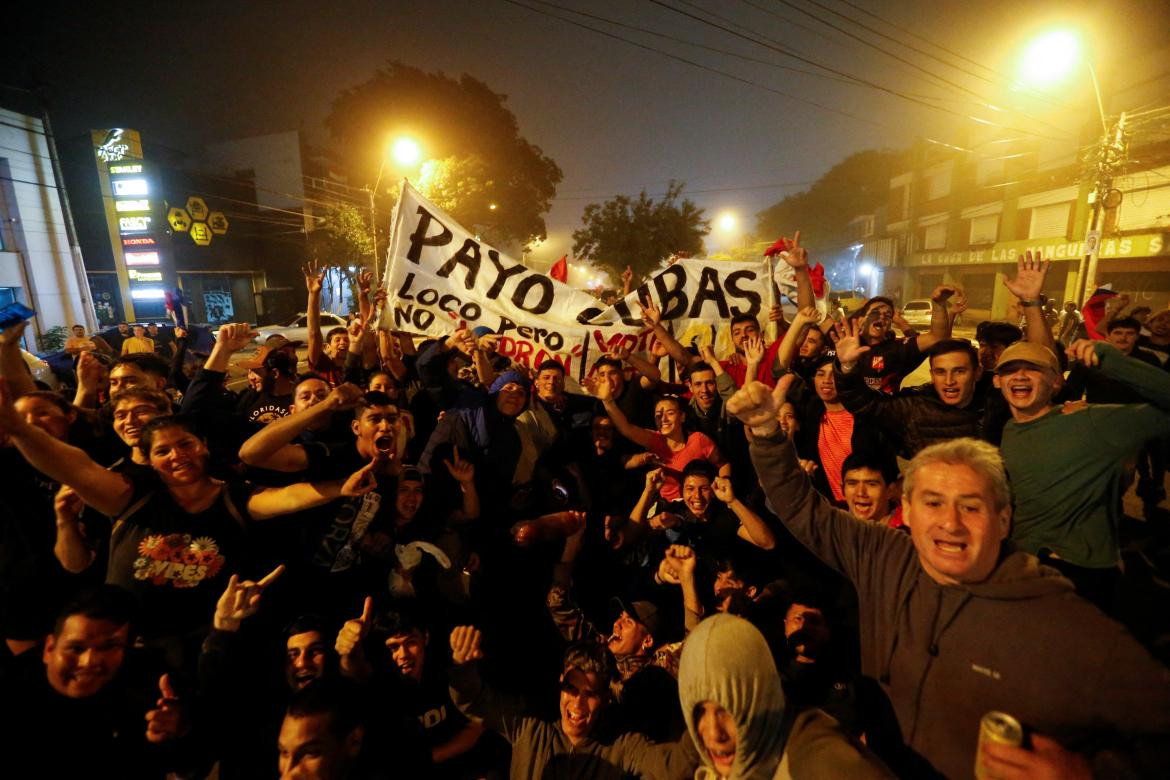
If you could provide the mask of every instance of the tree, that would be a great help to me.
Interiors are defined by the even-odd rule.
[[[368,211],[348,204],[337,204],[327,209],[322,223],[309,235],[310,255],[316,265],[327,270],[326,307],[331,310],[341,303],[347,289],[351,300],[356,296],[356,276],[361,270],[372,269],[375,260],[373,256],[374,246]],[[381,251],[386,248],[387,234],[386,230],[379,230],[378,240]]]
[[[601,203],[591,203],[585,207],[582,217],[583,228],[573,232],[573,251],[576,258],[586,259],[607,270],[611,278],[616,280],[627,265],[631,266],[636,278],[649,276],[664,259],[677,252],[696,254],[703,252],[703,236],[710,232],[709,223],[703,219],[703,211],[688,199],[679,200],[685,183],[672,181],[662,200],[655,201],[643,190],[636,199],[622,195]]]
[[[824,251],[851,243],[848,224],[855,217],[872,212],[889,200],[889,178],[898,172],[902,164],[902,155],[887,151],[867,150],[853,154],[832,168],[805,192],[788,196],[757,214],[757,231],[763,238],[771,240],[783,235],[791,235],[793,230],[801,230],[802,242],[812,249]]]
[[[553,160],[520,135],[516,118],[505,105],[506,96],[492,91],[486,84],[464,73],[458,81],[440,72],[429,73],[394,60],[368,80],[336,96],[325,124],[351,171],[367,172],[371,183],[385,159],[391,139],[404,133],[418,138],[424,149],[424,194],[436,197],[457,220],[469,227],[478,224],[495,239],[523,244],[547,234],[544,219],[563,173]],[[386,192],[397,187],[392,174],[384,177]]]

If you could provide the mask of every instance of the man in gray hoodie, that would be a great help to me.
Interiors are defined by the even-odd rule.
[[[724,613],[704,620],[686,639],[680,665],[680,699],[686,724],[703,763],[695,779],[735,778],[739,780],[811,780],[845,778],[852,780],[884,780],[895,776],[835,720],[816,708],[799,712],[787,707],[780,679],[764,636],[748,620]]]
[[[1167,776],[1165,747],[1170,730],[1170,674],[1116,623],[1074,593],[1071,583],[1036,559],[1005,544],[1011,526],[1011,499],[1002,460],[994,446],[971,439],[958,439],[922,449],[906,469],[902,511],[911,535],[862,522],[836,509],[814,491],[775,419],[791,381],[784,377],[774,391],[756,382],[740,390],[727,405],[752,430],[752,458],[771,506],[787,528],[816,555],[850,579],[859,594],[862,673],[878,680],[891,701],[908,753],[898,771],[916,776],[970,776],[975,766],[980,717],[993,709],[1011,714],[1032,730],[1031,750],[997,745],[980,753],[978,761],[1002,777]]]

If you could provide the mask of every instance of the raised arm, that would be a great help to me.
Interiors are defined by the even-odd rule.
[[[1017,260],[1017,276],[1013,279],[1004,278],[1004,284],[1008,291],[1017,297],[1024,314],[1026,325],[1026,340],[1040,344],[1056,353],[1057,349],[1051,329],[1045,320],[1041,298],[1051,261],[1042,259],[1038,252],[1035,257],[1030,250]]]
[[[793,380],[792,374],[781,378],[773,391],[761,383],[755,382],[745,385],[728,404],[729,408],[752,432],[751,455],[771,508],[792,534],[826,564],[844,574],[856,583],[860,574],[876,570],[875,560],[897,564],[896,557],[905,556],[908,561],[914,554],[911,541],[877,526],[870,526],[832,507],[828,500],[816,493],[799,463],[794,447],[779,429],[776,415]],[[904,548],[893,557],[878,547],[904,544]]]
[[[684,610],[684,626],[687,634],[697,626],[705,613],[694,580],[697,557],[693,549],[685,545],[671,545],[666,551],[655,578],[660,583],[680,586]]]
[[[690,367],[698,358],[686,349],[661,322],[661,312],[658,306],[649,298],[648,300],[641,302],[641,313],[643,322],[651,331],[654,337],[660,342],[670,358],[674,360],[679,367],[685,369]]]
[[[270,422],[243,444],[239,453],[240,460],[248,465],[287,472],[304,470],[309,465],[308,456],[303,446],[291,443],[302,432],[325,419],[334,412],[352,408],[360,404],[365,393],[354,384],[342,384],[332,390],[325,400],[305,410]]]
[[[794,232],[791,249],[786,252],[782,252],[780,256],[793,270],[797,291],[796,307],[800,310],[816,306],[815,292],[812,283],[809,268],[809,259],[807,249],[800,246],[800,230]]]
[[[13,325],[0,332],[0,377],[8,381],[9,389],[13,400],[36,390],[36,385],[21,354],[20,347],[20,342],[29,321],[24,321]]]
[[[471,353],[472,361],[481,385],[486,388],[490,388],[496,377],[496,373],[489,356],[495,351],[500,338],[499,334],[486,334],[475,339],[475,347]]]
[[[325,270],[318,268],[311,263],[302,269],[304,276],[307,292],[307,338],[308,360],[310,366],[322,360],[324,343],[320,327],[321,296],[325,274]]]
[[[448,471],[460,486],[462,497],[462,504],[460,508],[452,512],[449,519],[458,523],[471,522],[480,516],[480,502],[474,478],[475,472],[475,467],[472,461],[461,458],[457,445],[453,447],[453,460],[444,460],[444,464]]]
[[[957,287],[949,285],[939,285],[934,290],[931,297],[932,309],[930,330],[915,337],[919,351],[924,351],[938,342],[951,337],[951,317],[948,306],[949,299],[960,292]]]
[[[500,734],[511,743],[515,742],[523,722],[522,705],[515,700],[502,696],[483,683],[478,672],[477,663],[485,657],[481,648],[482,636],[479,630],[472,626],[455,626],[450,636],[452,665],[449,671],[450,693],[454,702],[464,714],[483,722],[487,727]]]
[[[74,490],[67,486],[61,486],[54,500],[54,510],[56,522],[56,539],[54,547],[54,555],[65,570],[71,573],[78,574],[88,569],[96,557],[96,551],[90,546],[81,527],[80,514],[85,504]]]
[[[133,486],[125,476],[107,470],[95,462],[82,450],[57,439],[42,429],[31,424],[15,409],[7,381],[0,378],[0,439],[6,434],[32,467],[51,479],[73,488],[83,501],[104,514],[116,516],[128,505],[133,493]]]
[[[659,368],[645,359],[639,354],[635,353],[628,347],[623,346],[616,348],[607,354],[608,356],[629,364],[638,375],[639,381],[645,389],[649,389],[655,386],[661,379],[661,372]]]
[[[740,523],[737,534],[740,538],[764,550],[774,549],[776,541],[773,532],[762,519],[754,511],[735,496],[731,480],[723,476],[716,478],[712,486],[715,497],[726,504],[736,516]]]
[[[645,449],[651,449],[654,441],[653,432],[633,425],[628,420],[612,396],[612,391],[606,381],[595,382],[595,393],[597,398],[602,401],[606,412],[613,422],[619,433]]]
[[[629,516],[632,523],[640,527],[645,527],[650,505],[656,500],[659,491],[665,482],[661,467],[651,470],[646,473],[644,488]]]
[[[782,339],[777,355],[777,362],[782,370],[789,370],[798,354],[809,328],[817,325],[821,319],[820,311],[814,306],[800,308],[794,317],[792,324],[786,331]]]
[[[356,497],[371,492],[377,485],[373,472],[378,462],[373,460],[343,481],[339,480],[316,482],[303,482],[276,488],[261,488],[252,493],[247,502],[248,513],[257,521],[307,510],[343,497]]]
[[[74,406],[83,409],[96,409],[98,405],[100,386],[104,372],[104,367],[96,356],[91,352],[87,352],[80,355],[76,368],[78,384],[73,401]]]

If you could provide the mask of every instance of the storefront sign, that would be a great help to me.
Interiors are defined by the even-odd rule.
[[[905,262],[906,267],[925,266],[946,266],[1000,264],[1013,264],[1028,251],[1056,261],[1080,259],[1085,253],[1085,242],[1060,239],[1033,239],[998,243],[985,249],[950,252],[920,252],[909,255]],[[1100,241],[1099,257],[1103,259],[1147,257],[1170,254],[1170,244],[1163,233],[1103,237]]]

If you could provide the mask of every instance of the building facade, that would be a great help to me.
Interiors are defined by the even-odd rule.
[[[40,348],[39,340],[53,328],[80,324],[92,331],[97,324],[85,280],[81,251],[74,236],[50,133],[42,118],[0,107],[0,306],[19,301],[38,313],[32,323],[28,348],[35,351]]]

